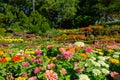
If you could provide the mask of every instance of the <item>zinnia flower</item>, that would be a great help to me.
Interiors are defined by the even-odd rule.
[[[40,50],[35,50],[35,55],[36,53],[38,57],[41,57],[42,53],[42,51]]]
[[[79,68],[75,69],[76,72],[80,72],[84,71],[85,68]]]
[[[51,49],[55,46],[53,45],[47,45],[48,50],[49,49]]]
[[[57,80],[58,78],[58,77],[57,73],[53,72],[53,70],[46,70],[45,75],[46,79],[49,80]]]
[[[31,60],[30,58],[30,62],[36,62],[36,58],[32,58]]]
[[[1,57],[0,62],[2,63],[6,62],[6,57],[5,59],[2,55],[2,59]]]
[[[37,80],[37,77],[35,76],[31,77],[27,80]]]
[[[120,60],[111,58],[110,57],[109,62],[116,64],[120,63],[119,62],[119,61]]]
[[[23,62],[22,65],[24,67],[28,67],[29,65],[29,63],[27,62]]]
[[[93,72],[95,76],[100,75],[101,71],[100,73],[100,70],[96,69],[93,69],[92,72]]]
[[[48,64],[47,67],[48,69],[52,69],[55,68],[55,64],[51,63],[52,64]]]
[[[90,80],[88,76],[86,74],[83,74],[79,75],[79,80]]]
[[[17,62],[21,60],[22,60],[22,56],[18,55],[14,55],[16,56],[12,56],[12,60],[15,62]]]
[[[93,51],[91,47],[88,48],[84,50],[85,52],[92,53]]]
[[[74,45],[80,47],[84,47],[85,46],[84,42],[75,42]]]
[[[67,73],[66,69],[62,68],[60,71],[61,74],[65,75]]]
[[[101,66],[100,63],[96,62],[97,61],[92,61],[92,64],[99,67]]]
[[[105,75],[109,74],[109,71],[107,69],[103,68],[102,71]]]
[[[116,78],[120,78],[120,74],[114,71],[115,72],[112,72],[110,73],[111,77]]]
[[[37,59],[36,62],[37,64],[41,64],[42,60],[41,59]]]
[[[28,80],[24,77],[19,77],[14,80]]]
[[[34,72],[35,74],[42,71],[42,68],[36,67],[34,70]]]

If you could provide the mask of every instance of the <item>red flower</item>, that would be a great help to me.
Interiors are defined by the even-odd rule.
[[[12,60],[15,62],[20,61],[22,58],[22,56],[18,55],[14,55],[16,56],[12,56]]]
[[[75,69],[76,72],[80,72],[84,71],[84,68],[79,68]]]
[[[3,56],[0,60],[1,64],[2,63],[6,62],[6,60]]]

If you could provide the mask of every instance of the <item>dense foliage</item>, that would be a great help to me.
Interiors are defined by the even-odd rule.
[[[4,28],[6,29],[13,28],[17,27],[16,28],[24,30],[28,30],[29,33],[39,33],[46,32],[47,29],[54,28],[75,28],[87,26],[91,24],[95,24],[96,20],[97,21],[101,23],[102,22],[113,20],[119,18],[120,9],[119,11],[120,5],[119,7],[120,3],[119,0],[23,0],[0,0],[0,28]]]

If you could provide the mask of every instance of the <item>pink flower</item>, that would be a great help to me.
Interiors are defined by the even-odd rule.
[[[28,78],[28,74],[27,73],[23,73],[22,76],[23,77]]]
[[[73,56],[74,52],[70,51],[71,50],[66,50],[63,48],[59,48],[59,50],[62,54],[64,58],[69,59]]]
[[[41,59],[37,59],[36,62],[37,64],[41,64],[42,60]]]
[[[26,48],[32,48],[34,46],[26,46]]]
[[[109,44],[115,44],[115,41],[109,41]]]
[[[36,49],[39,49],[41,47],[39,46],[35,46]]]
[[[93,51],[91,47],[88,48],[83,51],[90,53]]]
[[[35,74],[42,71],[42,68],[36,67],[34,70],[34,72]]]
[[[53,45],[47,45],[48,50],[49,49],[51,49],[55,46]]]
[[[61,74],[65,75],[67,73],[66,69],[62,68],[60,71]]]
[[[55,64],[51,63],[52,64],[48,64],[47,67],[48,69],[52,69],[55,68]]]
[[[53,70],[46,70],[45,75],[46,79],[49,80],[57,80],[58,78],[58,77],[57,73],[53,72]]]
[[[24,67],[28,67],[29,65],[29,63],[27,62],[23,62],[22,65]]]
[[[79,62],[74,62],[74,66],[78,66],[79,64]]]
[[[35,54],[40,55],[42,55],[42,51],[40,50],[35,50]]]
[[[111,77],[116,78],[120,78],[120,74],[116,72],[112,72],[110,73]]]
[[[105,41],[102,43],[107,44],[108,44],[108,41]]]
[[[29,61],[32,62],[36,62],[36,58],[33,58]]]
[[[56,58],[58,59],[62,58],[62,55],[57,55]]]
[[[67,44],[66,47],[68,48],[72,48],[73,45],[70,43],[71,44]]]
[[[74,53],[70,51],[65,51],[63,52],[62,53],[64,58],[69,59],[73,56]]]
[[[29,54],[24,54],[23,56],[26,58],[30,57],[29,56]]]
[[[35,76],[31,77],[27,80],[37,80],[37,77]]]
[[[76,72],[80,72],[84,71],[84,68],[79,68],[75,69]]]
[[[60,53],[61,52],[64,52],[66,50],[63,48],[59,48]]]

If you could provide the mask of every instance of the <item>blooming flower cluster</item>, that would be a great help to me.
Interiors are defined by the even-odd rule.
[[[57,45],[58,44],[54,45],[49,44],[47,45],[33,46],[28,46],[24,48],[19,50],[19,48],[4,48],[6,49],[0,48],[0,73],[1,71],[0,79],[1,77],[4,78],[6,80],[8,79],[9,80],[13,78],[16,80],[93,80],[91,79],[98,80],[103,80],[108,78],[109,77],[105,77],[109,75],[113,78],[120,78],[120,73],[119,69],[117,72],[116,67],[119,68],[120,62],[119,64],[120,58],[120,51],[112,49],[113,50],[106,50],[106,48],[95,48],[87,45],[82,42],[77,42],[79,43],[72,44],[66,43],[64,46],[63,44]],[[107,46],[107,41],[106,44]]]

